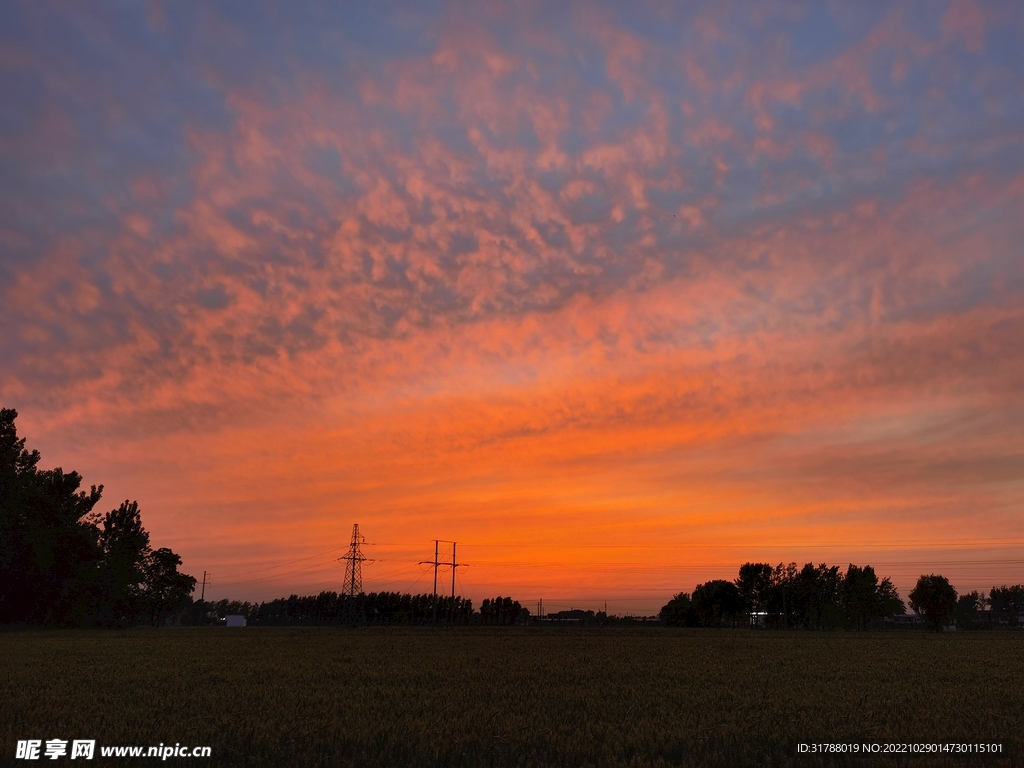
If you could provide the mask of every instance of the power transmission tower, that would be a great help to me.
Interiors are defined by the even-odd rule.
[[[346,570],[343,594],[350,597],[356,597],[362,590],[361,565],[367,559],[360,551],[359,547],[365,540],[359,532],[359,527],[357,522],[353,527],[349,552],[345,555],[338,559],[345,562]]]
[[[362,592],[362,580],[361,569],[364,562],[373,563],[361,553],[360,546],[365,542],[365,538],[360,534],[358,522],[353,527],[350,548],[346,555],[338,558],[339,562],[345,562],[346,571],[344,584],[341,596],[344,602],[341,618],[343,623],[348,624],[362,623],[365,618],[362,611],[358,610],[356,603],[357,598]]]

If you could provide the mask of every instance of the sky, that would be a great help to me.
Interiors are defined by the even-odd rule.
[[[192,575],[211,574],[206,597],[256,600],[340,588],[353,523],[365,536],[364,590],[430,591],[434,539],[458,540],[456,591],[475,600],[509,594],[525,604],[647,614],[706,579],[733,578],[743,561],[871,564],[906,596],[921,573],[944,573],[961,592],[1024,580],[1024,9],[1018,2],[890,3],[7,3],[0,7],[0,405],[18,410],[18,430],[44,459],[104,487],[103,509],[137,498],[154,546],[171,546]]]

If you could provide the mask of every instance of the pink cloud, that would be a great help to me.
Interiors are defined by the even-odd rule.
[[[981,518],[994,528],[1012,518],[1019,438],[1021,268],[1014,258],[1024,184],[1011,161],[1020,146],[1009,123],[964,146],[942,109],[955,110],[935,73],[907,101],[932,103],[916,122],[888,87],[906,88],[960,36],[973,51],[985,41],[974,11],[957,4],[946,15],[943,45],[924,42],[908,13],[890,13],[852,44],[807,66],[793,66],[783,35],[765,42],[725,15],[701,14],[679,32],[685,44],[645,38],[607,13],[580,12],[578,30],[548,28],[528,14],[477,15],[430,30],[432,45],[378,62],[361,58],[346,89],[299,57],[271,77],[248,80],[217,60],[196,65],[228,115],[208,119],[189,112],[180,129],[185,170],[177,177],[141,161],[108,186],[100,163],[80,175],[103,193],[46,194],[64,228],[49,239],[20,224],[0,227],[4,247],[39,250],[22,262],[5,262],[4,309],[15,366],[0,377],[0,394],[23,403],[25,434],[39,435],[48,458],[107,483],[114,497],[140,496],[151,528],[197,567],[242,572],[253,547],[265,559],[311,551],[310,540],[343,539],[354,515],[408,552],[443,531],[480,542],[545,535],[564,542],[568,561],[582,568],[592,547],[632,530],[637,547],[700,540],[738,552],[845,537],[870,557],[879,525],[893,538],[970,537]],[[2,138],[5,153],[37,162],[54,140],[52,167],[82,165],[87,120],[52,100],[36,115],[32,135]],[[246,35],[226,19],[200,33],[243,51]],[[962,81],[1001,105],[992,67]],[[494,556],[480,553],[481,585],[511,578]],[[657,583],[674,584],[678,552],[655,557]],[[553,573],[580,590],[610,584],[603,575]],[[717,555],[695,564],[694,579],[725,569]],[[266,587],[310,587],[312,575]],[[842,121],[863,120],[865,140]],[[750,49],[719,58],[718,45]]]
[[[979,51],[984,47],[985,35],[985,16],[975,3],[970,0],[954,0],[942,18],[942,27],[947,39],[951,38],[955,35],[959,35],[967,49],[973,51]]]

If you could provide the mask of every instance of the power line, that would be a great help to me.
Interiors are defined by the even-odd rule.
[[[842,548],[854,550],[861,548],[898,549],[912,549],[916,547],[939,549],[944,547],[959,548],[1010,548],[1024,546],[1024,539],[1008,539],[978,540],[966,539],[964,540],[915,540],[839,543],[794,542],[756,545],[760,549],[821,549]],[[496,548],[553,549],[566,550],[589,549],[628,549],[641,550],[666,549],[751,549],[751,545],[742,543],[732,544],[683,543],[675,544],[555,544],[464,542],[464,546],[484,548]],[[405,546],[400,544],[384,544],[381,546]]]
[[[336,569],[337,558],[330,561],[319,563],[306,567],[262,578],[238,581],[234,582],[225,582],[220,586],[257,585],[280,581],[291,575],[302,573],[309,574],[332,571]]]
[[[798,542],[758,545],[758,550],[775,549],[845,549],[855,552],[860,548],[895,549],[910,550],[916,548],[940,549],[945,548],[1014,548],[1024,545],[1024,539],[973,540],[965,539],[943,540],[913,540],[876,542],[872,541],[839,544],[833,543]],[[691,543],[671,544],[563,544],[464,542],[464,546],[484,548],[512,548],[546,550],[615,549],[633,550],[682,549],[716,550],[750,548],[747,544],[695,544]],[[308,567],[249,580],[243,580],[238,577],[274,570],[328,555],[350,547],[335,548],[293,560],[235,573],[230,573],[225,577],[240,579],[234,582],[224,582],[223,586],[229,586],[274,580],[279,577],[307,571]],[[1012,564],[1016,561],[1005,562],[987,558],[977,564],[991,563]],[[393,543],[378,543],[377,546],[394,547],[404,547],[408,545]],[[512,567],[534,567],[538,564],[519,564],[507,563]],[[600,566],[605,564],[592,562],[587,565]],[[946,561],[934,561],[943,565]],[[363,541],[364,546],[370,545]]]
[[[1024,539],[920,539],[882,542],[869,541],[853,544],[793,542],[756,546],[757,556],[749,560],[776,560],[768,553],[776,550],[846,549],[852,559],[864,559],[866,549],[899,550],[918,555],[912,560],[887,558],[871,563],[884,575],[900,578],[915,575],[923,568],[962,570],[967,567],[974,571],[970,581],[980,583],[1011,576],[1005,573],[990,573],[994,569],[1009,570],[1024,564],[1024,559],[1008,557],[976,557],[948,558],[952,550],[1003,549],[1015,549],[1024,543]],[[222,583],[221,587],[265,586],[297,576],[307,577],[330,572],[337,560],[346,562],[346,574],[342,594],[353,596],[362,590],[361,564],[368,561],[359,549],[367,543],[355,524],[353,528],[353,540],[347,548],[350,552],[341,558],[312,562],[345,548],[339,547],[293,560],[240,572],[229,577],[237,580]],[[627,570],[639,574],[670,576],[704,571],[712,573],[736,568],[740,561],[689,564],[638,562],[634,560],[588,560],[578,563],[508,560],[480,560],[476,565],[498,569],[511,568],[540,572],[563,573],[567,571],[601,574]],[[753,548],[739,544],[568,544],[462,542],[467,546],[483,549],[494,548],[547,551],[603,550],[628,552],[649,550],[726,551]],[[409,573],[416,565],[425,565],[434,571],[433,596],[436,610],[438,573],[451,568],[453,605],[459,567],[464,566],[456,558],[456,543],[435,539],[435,558],[431,561],[412,562],[378,575],[375,583],[392,584],[405,579],[383,580],[392,575]],[[453,543],[451,562],[441,560],[439,543]],[[655,592],[620,587],[619,591],[629,594],[662,594],[667,587]],[[946,550],[943,558],[929,559],[923,550]],[[204,571],[203,600],[206,587],[213,586],[208,573]],[[784,555],[785,559],[802,560],[808,555]],[[381,547],[405,547],[405,544],[377,543]],[[408,589],[414,589],[427,571],[423,571]],[[283,571],[279,569],[301,563],[309,564]],[[250,579],[240,578],[250,574],[263,574]],[[517,589],[532,588],[519,583]],[[550,590],[550,583],[539,588]]]
[[[343,550],[349,547],[338,547],[327,551],[290,561],[273,565],[233,574],[229,574],[229,578],[234,578],[250,574],[274,569],[301,562]]]
[[[414,570],[419,570],[418,564],[408,564],[408,565],[379,574],[374,575],[374,582],[378,582],[385,577],[398,573],[408,572]]]

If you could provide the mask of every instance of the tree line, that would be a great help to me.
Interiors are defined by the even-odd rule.
[[[356,624],[411,625],[441,624],[450,625],[510,625],[529,621],[529,611],[509,596],[483,600],[478,611],[474,611],[472,601],[458,596],[453,597],[392,592],[361,593],[353,597],[331,591],[323,591],[317,595],[282,598],[260,603],[226,600],[204,603],[196,601],[182,612],[182,624],[213,624],[225,619],[229,615],[244,615],[248,624],[259,626]]]
[[[761,626],[771,629],[865,629],[879,626],[885,619],[906,614],[906,606],[889,578],[879,578],[872,566],[849,565],[845,573],[837,566],[808,563],[798,569],[796,562],[775,565],[748,562],[741,566],[735,581],[715,580],[698,585],[692,593],[679,592],[661,609],[660,620],[670,626],[714,627]],[[1015,627],[1024,613],[1024,585],[993,587],[988,598],[977,591],[960,596],[945,577],[933,574],[921,576],[909,597],[910,606],[930,629],[940,629],[955,622],[958,627],[973,628],[981,624],[1006,624]]]
[[[911,607],[922,615],[930,628],[939,629],[945,626],[955,626],[959,629],[970,629],[995,626],[1007,626],[1014,627],[1024,625],[1024,585],[992,587],[987,598],[984,593],[973,591],[959,595],[955,589],[944,576],[932,574],[921,576],[909,596]]]
[[[142,622],[157,624],[169,613],[179,608],[194,589],[196,579],[178,571],[182,559],[169,548],[152,549],[136,502],[126,500],[118,508],[102,513],[94,511],[102,496],[102,484],[83,491],[81,475],[57,469],[39,469],[40,452],[26,450],[24,438],[18,439],[14,409],[0,409],[0,623],[15,624],[98,626],[121,626]]]

